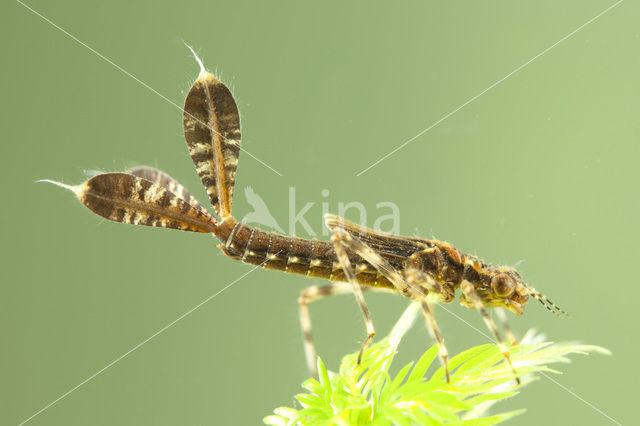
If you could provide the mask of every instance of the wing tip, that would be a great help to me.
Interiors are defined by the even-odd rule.
[[[208,73],[202,61],[197,54],[193,48],[185,42],[183,42],[185,45],[190,51],[194,57],[200,68],[200,73],[198,78],[204,78],[207,74]]]
[[[341,220],[343,219],[338,216],[330,213],[325,213],[323,217],[326,226],[330,229],[332,229],[339,225]]]
[[[47,179],[40,179],[33,182],[36,183],[48,183],[61,187],[70,191],[76,194],[78,196],[81,191],[81,187],[80,185],[76,186],[73,186],[65,184],[64,183],[53,180]]]

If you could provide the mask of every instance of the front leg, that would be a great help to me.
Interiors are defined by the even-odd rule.
[[[496,313],[504,331],[506,339],[509,345],[512,346],[519,344],[515,336],[508,323],[507,316],[505,312],[505,309],[501,308],[497,308]]]
[[[512,370],[518,385],[522,384],[513,364],[509,353],[499,332],[495,323],[491,317],[487,312],[480,297],[473,286],[469,281],[463,280],[460,286],[461,290],[467,299],[471,301],[476,309],[481,315],[487,326],[493,334],[500,349],[508,364]]]
[[[366,327],[367,335],[361,347],[358,357],[357,363],[360,364],[364,353],[376,334],[371,317],[360,287],[350,261],[346,252],[345,247],[350,246],[349,241],[350,237],[347,232],[340,228],[329,229],[333,232],[331,239],[333,243],[337,258],[351,286],[357,302],[361,310]]]
[[[450,375],[448,365],[448,360],[449,354],[444,342],[444,339],[440,331],[433,312],[426,297],[422,297],[420,301],[424,318],[428,329],[438,345],[439,353],[444,368],[447,383],[450,383]],[[407,264],[407,268],[405,272],[407,282],[414,288],[424,288],[428,289],[428,294],[437,294],[439,299],[446,301],[445,296],[443,296],[442,290],[449,287],[439,285],[433,278],[421,270],[416,268],[417,264],[415,261],[411,261],[411,257]]]

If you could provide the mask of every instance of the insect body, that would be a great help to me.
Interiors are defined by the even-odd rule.
[[[232,203],[238,157],[240,152],[240,123],[238,110],[232,95],[226,86],[205,70],[200,60],[201,72],[186,98],[183,117],[184,133],[191,157],[217,215],[212,215],[175,180],[161,171],[147,167],[139,167],[123,173],[97,174],[82,185],[70,186],[50,181],[73,191],[84,205],[102,217],[119,222],[176,229],[213,234],[220,242],[219,247],[229,257],[264,268],[328,279],[333,284],[308,287],[299,298],[301,324],[305,335],[305,351],[309,368],[314,371],[315,353],[311,338],[311,326],[307,304],[319,298],[334,294],[354,293],[362,311],[368,335],[360,350],[360,357],[376,334],[362,292],[375,291],[399,293],[421,304],[428,327],[437,341],[448,381],[448,354],[430,305],[433,301],[452,302],[459,290],[461,304],[479,311],[494,335],[517,380],[517,375],[497,328],[485,308],[490,307],[505,308],[520,316],[530,295],[559,315],[565,313],[524,282],[516,271],[510,268],[487,265],[476,257],[464,254],[446,242],[397,236],[376,232],[332,215],[325,215],[325,223],[332,233],[331,242],[305,239],[268,232],[238,222],[232,215]]]

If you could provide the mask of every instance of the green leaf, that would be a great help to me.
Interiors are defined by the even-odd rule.
[[[440,421],[450,421],[455,422],[459,421],[459,417],[452,411],[447,408],[440,405],[431,401],[422,401],[422,405],[427,411],[431,416]]]
[[[435,382],[415,382],[406,383],[398,389],[397,394],[403,399],[413,399],[418,398],[422,395],[435,389],[437,389],[440,384]]]
[[[488,417],[466,420],[463,423],[463,425],[468,426],[489,426],[505,421],[523,413],[526,412],[526,409],[518,409],[520,410],[515,410]]]
[[[315,408],[306,408],[299,411],[296,417],[290,419],[288,424],[295,424],[301,422],[304,424],[313,424],[321,421],[325,421],[330,418],[330,414],[322,410]]]
[[[408,414],[415,423],[423,425],[438,426],[443,424],[427,414],[420,408],[416,407],[417,408],[407,410]]]
[[[442,366],[429,377],[425,375],[438,354],[438,345],[433,345],[414,363],[406,364],[393,379],[388,372],[402,336],[409,327],[404,321],[411,316],[406,313],[393,330],[392,337],[373,343],[363,355],[362,363],[357,364],[357,352],[344,356],[337,373],[330,373],[318,357],[319,379],[308,379],[302,384],[306,392],[295,396],[303,407],[299,409],[279,407],[262,421],[270,425],[301,425],[324,424],[341,425],[356,424],[382,426],[419,424],[434,425],[442,424],[480,426],[491,425],[502,422],[522,413],[524,409],[478,418],[491,408],[493,402],[522,395],[524,388],[538,377],[537,372],[559,372],[548,367],[552,363],[568,362],[570,354],[597,353],[608,354],[607,350],[599,347],[572,343],[554,344],[549,342],[532,345],[525,344],[509,347],[511,358],[523,385],[516,388],[513,371],[496,345],[486,344],[470,348],[450,358],[451,383],[446,383]],[[412,315],[417,312],[414,305]],[[473,409],[484,403],[489,404]]]
[[[418,361],[412,371],[407,380],[407,383],[415,381],[420,380],[424,377],[428,368],[433,362],[438,353],[438,345],[434,345],[424,353]]]
[[[471,406],[475,406],[482,403],[490,401],[494,401],[508,398],[514,396],[518,394],[518,392],[494,392],[492,393],[485,393],[465,400],[466,403]]]
[[[410,420],[405,414],[402,410],[397,409],[393,407],[387,407],[384,412],[385,418],[391,421],[395,425],[410,426]]]
[[[317,362],[317,368],[319,376],[320,384],[325,391],[326,392],[330,392],[331,390],[331,382],[327,371],[320,357],[318,357]]]
[[[272,415],[270,415],[263,418],[263,422],[267,425],[276,426],[285,426],[288,424],[288,420],[284,418],[278,416]]]
[[[299,394],[294,397],[306,408],[324,408],[329,405],[326,400],[319,396],[307,394]]]
[[[294,408],[283,407],[279,407],[274,410],[274,413],[279,416],[288,419],[294,418],[297,414],[298,410],[292,409]]]
[[[452,369],[458,367],[452,376],[459,377],[463,375],[468,371],[474,368],[483,361],[490,352],[495,349],[495,346],[491,344],[485,344],[468,349],[455,357],[451,361]]]
[[[317,394],[321,394],[323,389],[322,385],[315,379],[314,378],[310,378],[303,382],[302,387],[307,390],[311,393]]]
[[[495,346],[491,344],[486,344],[471,348],[455,356],[449,360],[449,369],[452,371],[465,362],[474,358],[476,358],[474,366],[485,362],[497,353],[501,355],[499,349]],[[434,374],[431,380],[442,380],[445,376],[444,366],[441,366]]]
[[[379,403],[383,405],[387,404],[391,397],[395,394],[402,383],[409,370],[410,370],[413,364],[414,363],[410,363],[403,367],[392,382],[385,382],[385,385],[382,390]]]
[[[438,391],[429,392],[423,395],[421,399],[426,400],[432,403],[436,403],[443,406],[446,406],[463,410],[468,410],[473,407],[465,401],[460,400],[458,396],[445,392],[437,390]]]

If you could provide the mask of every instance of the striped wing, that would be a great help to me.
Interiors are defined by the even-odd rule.
[[[214,231],[216,224],[211,218],[209,213],[195,207],[178,197],[166,188],[157,185],[145,179],[123,173],[109,173],[97,175],[80,186],[68,188],[74,191],[82,203],[93,212],[107,219],[118,222],[149,226],[169,228],[197,232],[210,233]]]
[[[376,231],[348,221],[341,217],[335,215],[327,214],[325,217],[325,221],[330,228],[335,227],[341,228],[371,248],[379,254],[400,259],[405,259],[409,256],[428,247],[428,241],[414,238],[409,238]]]
[[[211,202],[220,217],[225,218],[231,215],[232,200],[238,157],[240,150],[240,123],[238,109],[231,93],[227,87],[210,73],[203,69],[190,90],[185,101],[183,120],[184,133],[190,154],[203,184],[206,189]]]
[[[198,210],[208,215],[213,222],[215,220],[211,214],[189,193],[187,189],[176,180],[164,172],[148,166],[140,166],[127,170],[126,173],[142,178],[168,190],[179,198],[187,202]]]

